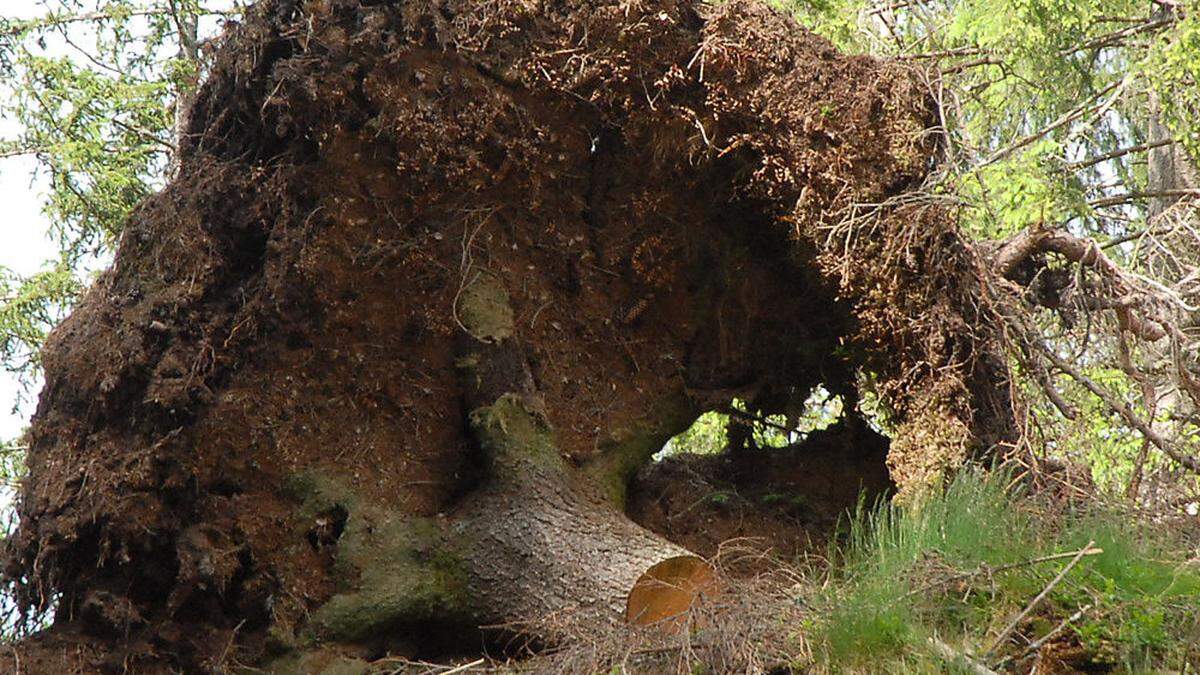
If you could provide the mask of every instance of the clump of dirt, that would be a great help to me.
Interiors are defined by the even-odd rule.
[[[881,203],[921,183],[936,150],[933,108],[910,69],[845,55],[760,4],[585,0],[539,6],[515,0],[405,0],[263,0],[229,32],[192,111],[176,179],[139,209],[124,230],[115,262],[45,346],[46,383],[33,424],[18,530],[7,543],[5,577],[29,618],[56,608],[51,632],[25,644],[25,664],[76,642],[87,645],[74,670],[213,671],[239,664],[302,663],[310,651],[361,662],[387,654],[414,625],[473,626],[510,619],[514,594],[557,600],[570,594],[549,573],[518,590],[487,586],[537,560],[604,577],[594,560],[557,561],[545,537],[514,528],[503,542],[488,520],[550,504],[599,543],[582,551],[618,551],[602,537],[634,533],[648,562],[679,549],[625,521],[627,483],[660,447],[704,411],[738,396],[767,414],[820,382],[870,372],[901,431],[888,458],[902,489],[1003,438],[1008,411],[970,253],[943,210],[902,202],[847,220],[851,205]],[[834,444],[787,469],[786,455],[749,466],[775,475],[762,483],[712,467],[704,472],[755,497],[781,486],[814,502],[843,499],[840,487],[822,493],[815,476],[835,462]],[[517,419],[545,453],[505,465],[496,449],[519,453],[504,422]],[[515,489],[498,474],[513,465],[555,477]],[[590,601],[600,611],[627,582],[614,572]],[[492,285],[500,288],[489,303],[466,306]],[[490,394],[509,416],[471,399]],[[681,535],[679,540],[703,549],[713,542]]]

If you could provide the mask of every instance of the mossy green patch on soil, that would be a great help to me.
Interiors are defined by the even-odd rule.
[[[308,630],[310,638],[355,641],[366,639],[397,623],[419,621],[456,614],[465,604],[466,571],[460,562],[446,550],[440,527],[434,519],[414,517],[363,501],[346,482],[331,474],[308,472],[293,477],[287,488],[302,501],[304,513],[316,515],[338,505],[348,513],[345,528],[337,542],[334,568],[337,583],[341,591],[312,614]]]
[[[301,504],[301,515],[308,519],[337,507],[341,507],[349,511],[356,511],[359,503],[359,496],[350,486],[349,482],[338,476],[336,469],[331,468],[326,471],[311,469],[292,474],[285,480],[283,488],[284,493]]]

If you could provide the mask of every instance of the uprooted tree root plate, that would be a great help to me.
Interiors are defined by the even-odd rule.
[[[690,551],[628,519],[630,480],[665,443],[702,413],[739,397],[764,415],[783,411],[819,384],[851,394],[862,372],[870,373],[896,430],[886,459],[902,495],[1013,436],[1003,365],[980,297],[979,264],[942,209],[921,200],[883,202],[921,184],[937,148],[932,105],[912,72],[898,65],[837,54],[829,44],[759,4],[581,0],[535,6],[525,2],[266,0],[229,33],[192,112],[178,176],[127,223],[115,263],[46,345],[46,383],[33,427],[18,530],[9,542],[6,575],[31,619],[54,607],[54,625],[4,657],[32,672],[211,671],[249,666],[305,672],[331,660],[357,668],[382,657],[418,658],[477,634],[479,626],[524,622],[544,642],[619,622],[633,583],[653,565]]]

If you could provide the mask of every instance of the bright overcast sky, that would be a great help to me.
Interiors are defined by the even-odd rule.
[[[33,161],[27,158],[7,158],[0,161],[0,208],[3,214],[0,218],[0,265],[21,274],[35,273],[54,253],[54,247],[47,237],[47,224],[39,209],[44,186],[33,181]],[[21,413],[12,412],[21,389],[15,378],[5,373],[0,373],[0,438],[9,439],[18,434],[25,424],[25,418],[32,406],[26,405]],[[0,136],[10,136],[11,126],[0,120]],[[17,0],[0,0],[0,2],[13,3]]]
[[[0,261],[0,265],[21,274],[36,272],[54,254],[55,248],[47,235],[47,223],[40,210],[45,190],[44,182],[34,182],[34,163],[31,157],[0,158]],[[14,438],[23,428],[33,407],[28,401],[17,414],[13,412],[21,391],[19,383],[7,373],[0,373],[0,439]],[[32,0],[0,0],[0,16],[7,18],[29,18],[40,10]],[[18,129],[11,121],[0,117],[0,138],[11,138]]]

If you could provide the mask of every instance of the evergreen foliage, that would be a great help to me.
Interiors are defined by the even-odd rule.
[[[44,270],[27,278],[0,269],[0,364],[28,378],[37,373],[39,347],[50,327],[63,316],[87,282],[87,272],[109,257],[129,212],[168,179],[175,143],[175,115],[203,73],[208,52],[203,36],[217,32],[217,20],[238,13],[230,0],[43,0],[34,18],[0,18],[0,114],[15,124],[19,133],[0,140],[0,159],[31,155],[48,186],[43,209],[61,255]]]

